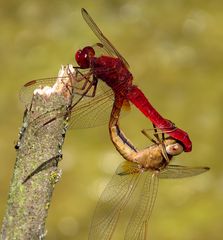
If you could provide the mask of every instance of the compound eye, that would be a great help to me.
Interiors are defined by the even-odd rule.
[[[75,55],[75,59],[77,63],[81,68],[86,69],[84,68],[89,68],[89,62],[88,55],[82,50],[78,50]]]
[[[86,55],[87,53],[88,58],[94,57],[95,56],[95,52],[93,48],[89,46],[88,46],[84,48],[83,51]]]
[[[166,145],[166,150],[167,154],[171,155],[172,156],[178,155],[179,154],[183,152],[183,150],[184,150],[182,145],[178,143],[173,143],[175,144],[171,144],[167,146]]]
[[[91,47],[86,47],[81,50],[78,50],[75,55],[75,59],[78,65],[83,69],[89,68],[90,66],[90,64],[91,58],[95,56],[95,52],[93,48]]]

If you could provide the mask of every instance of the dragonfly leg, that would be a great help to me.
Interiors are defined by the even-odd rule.
[[[83,80],[84,78],[84,83],[81,88],[75,87],[76,89],[80,90],[84,90],[84,92],[75,92],[75,94],[81,95],[85,95],[85,97],[94,97],[96,92],[97,83],[98,81],[95,77],[90,70],[89,73],[84,75],[84,74],[79,71],[80,67],[74,67],[74,68],[76,72],[76,76],[77,82],[79,82]],[[93,88],[92,94],[91,92],[89,95],[89,91],[91,87],[90,86],[94,87]],[[77,76],[77,74],[80,74],[82,77],[82,79],[79,79]],[[93,80],[90,80],[90,77],[93,75]],[[87,84],[89,84],[88,88],[87,85]],[[87,86],[87,90],[86,88]]]
[[[164,133],[160,131],[159,132],[154,124],[153,123],[153,128],[151,129],[144,129],[141,131],[149,140],[150,138],[150,141],[156,144],[158,144],[162,142],[163,139],[164,141]],[[154,134],[155,139],[152,138],[148,133],[148,131],[154,131],[154,132],[153,136]],[[159,134],[161,133],[162,135],[162,139],[161,141]]]
[[[152,131],[154,132],[153,134],[158,141],[155,142],[158,143],[163,142],[161,141],[165,139],[165,138],[164,134],[168,132],[165,132],[164,132],[160,130],[153,124],[153,128],[149,129],[144,129],[141,131],[145,136],[151,140],[151,136],[148,136],[150,135],[146,132]],[[160,135],[161,133],[161,140],[160,138],[159,134]],[[171,130],[171,133],[173,131],[175,130]],[[169,132],[170,132],[169,130],[168,133]],[[153,140],[152,142],[154,142]]]
[[[155,133],[154,135],[156,138],[159,144],[161,144],[161,148],[162,154],[164,158],[165,159],[167,164],[168,164],[170,160],[166,151],[165,144],[164,145],[165,136],[164,132],[161,131],[161,139],[159,133],[155,125],[153,124],[154,129]]]
[[[156,140],[154,139],[148,134],[146,129],[143,129],[141,132],[142,134],[146,136],[149,140],[155,144],[158,144]]]
[[[93,85],[92,83],[93,88],[93,91],[91,97],[94,97],[96,93],[97,86],[98,82],[98,80],[94,75],[93,80]]]
[[[71,71],[69,67],[67,70],[67,75],[69,78],[69,82],[64,82],[62,78],[61,81],[69,92],[71,96],[73,95],[74,91],[74,89],[79,89],[77,90],[81,89],[77,87],[75,85],[76,82],[83,81],[77,78],[77,71],[75,71],[75,77],[74,75]]]
[[[88,74],[84,74],[80,71],[78,70],[82,68],[76,67],[72,67],[74,68],[76,73],[75,76],[77,82],[81,82],[84,81],[84,83],[82,87],[78,89],[84,90],[88,82],[90,83],[91,81],[89,80],[89,76],[86,75]],[[78,74],[80,74],[82,78],[78,78]],[[91,75],[90,70],[88,75]]]
[[[162,127],[160,128],[162,132],[166,133],[167,134],[175,131],[177,128],[173,122],[169,120],[170,124],[171,122],[171,127]]]
[[[162,134],[162,140],[165,133],[166,134],[167,134],[175,131],[177,128],[174,123],[173,124],[172,128],[168,127],[170,128],[165,128],[161,127],[163,128],[157,128],[153,123],[153,128],[149,129],[145,129],[145,131],[155,131],[156,138],[157,138],[157,134]]]
[[[153,124],[154,133],[154,137],[157,139],[159,143],[161,143],[161,139],[160,138],[159,133],[155,125]]]
[[[66,116],[70,115],[69,114],[76,105],[85,97],[88,92],[92,87],[93,85],[93,92],[91,96],[94,97],[95,95],[96,90],[97,86],[98,80],[95,78],[88,87],[78,100],[71,106],[69,106],[68,105],[67,110],[66,112],[61,114],[61,113],[47,121],[39,128],[40,130],[40,128],[45,126],[54,121],[59,117]],[[44,115],[47,114],[46,112]],[[38,133],[38,130],[37,131]]]
[[[90,85],[89,85],[83,94],[72,106],[68,108],[68,110],[72,110],[85,96],[86,98],[86,95],[90,90],[93,86],[93,92],[91,96],[92,97],[96,96],[95,95],[98,82],[98,79],[96,78],[94,78]]]
[[[98,81],[95,77],[92,82],[91,80],[89,87],[88,85],[87,89],[81,94],[81,96],[72,106],[68,106],[66,111],[65,113],[63,112],[54,117],[53,117],[49,120],[45,122],[42,126],[38,128],[37,133],[39,129],[45,126],[54,121],[59,117],[60,117],[64,116],[69,115],[69,114],[74,107],[83,99],[93,86],[93,94],[92,92],[91,97],[94,97],[95,95]],[[47,112],[43,114],[45,117],[47,113],[50,113],[48,112]],[[38,118],[44,117],[42,116],[42,115],[39,117]],[[56,111],[58,110],[60,109],[56,109]]]
[[[144,129],[141,131],[148,139],[155,144],[161,144],[161,148],[162,154],[168,164],[170,160],[166,151],[165,145],[164,143],[165,137],[163,132],[161,132],[161,137],[160,139],[159,133],[155,125],[153,124],[154,135],[155,139],[152,138],[147,132],[148,130],[147,128],[147,130],[145,129]],[[149,129],[150,130],[151,130],[153,129]]]
[[[170,158],[168,156],[165,146],[164,142],[162,141],[161,145],[162,143],[161,148],[162,154],[165,160],[166,160],[166,164],[168,164],[170,162]]]

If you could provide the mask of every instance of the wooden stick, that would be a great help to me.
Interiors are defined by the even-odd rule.
[[[23,124],[19,135],[19,139],[16,146],[17,152],[13,175],[10,186],[6,212],[4,218],[1,231],[0,239],[44,239],[46,234],[45,224],[54,188],[61,176],[62,171],[58,168],[57,164],[61,157],[62,148],[67,128],[67,121],[69,118],[69,113],[64,115],[60,113],[66,110],[72,103],[74,79],[70,77],[72,74],[72,67],[68,65],[64,67],[60,70],[60,76],[69,76],[62,82],[59,78],[53,88],[45,88],[36,90],[31,103],[24,113]],[[55,120],[46,125],[43,123],[54,117]],[[46,163],[44,167],[38,169],[39,166],[43,166]],[[57,115],[61,117],[56,118]]]

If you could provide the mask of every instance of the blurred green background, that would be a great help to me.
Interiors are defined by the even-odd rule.
[[[160,181],[159,191],[149,227],[150,239],[176,240],[222,239],[223,203],[223,163],[221,154],[223,113],[222,109],[223,99],[222,68],[223,56],[223,2],[219,0],[207,1],[202,0],[136,1],[76,1],[10,0],[0,2],[0,60],[1,76],[0,99],[0,204],[0,215],[2,220],[4,215],[9,185],[15,160],[14,144],[17,139],[24,108],[18,98],[19,90],[24,83],[32,79],[55,76],[61,64],[74,63],[74,54],[78,48],[92,44],[98,41],[81,17],[80,8],[85,7],[106,35],[129,62],[135,81],[149,98],[153,105],[166,117],[188,132],[193,142],[193,151],[177,157],[175,163],[194,166],[210,166],[212,170],[203,175],[182,180],[166,180]],[[110,143],[107,126],[97,128],[69,131],[63,148],[64,158],[60,165],[63,170],[62,180],[56,185],[47,223],[48,239],[86,239],[92,214],[100,193],[122,159]],[[151,128],[150,124],[134,106],[132,112],[121,120],[121,126],[125,126],[124,131],[137,147],[145,147],[150,143],[139,131],[143,128]]]

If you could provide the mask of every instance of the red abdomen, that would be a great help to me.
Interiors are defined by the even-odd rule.
[[[161,130],[169,135],[175,139],[179,140],[183,145],[184,147],[184,151],[189,153],[192,149],[192,143],[187,133],[181,129],[176,127],[171,121],[162,117],[150,103],[143,93],[138,87],[133,85],[131,89],[129,89],[127,96],[127,97],[144,115],[149,118],[152,123]]]

